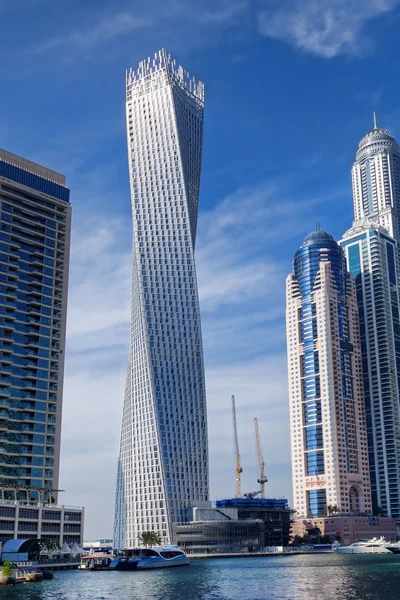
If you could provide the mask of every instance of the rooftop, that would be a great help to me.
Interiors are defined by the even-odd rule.
[[[302,247],[308,246],[323,241],[335,241],[333,237],[328,233],[324,231],[316,230],[318,231],[314,231],[307,235],[302,244]]]
[[[0,160],[1,160],[40,177],[64,186],[66,185],[66,177],[63,175],[57,172],[8,151],[0,148]]]
[[[398,148],[397,143],[395,137],[392,133],[385,129],[378,127],[376,113],[374,113],[373,118],[374,125],[372,129],[363,137],[359,144],[357,154],[357,158],[365,155],[366,151],[368,154],[368,147],[373,144],[380,143],[385,145],[394,146]]]

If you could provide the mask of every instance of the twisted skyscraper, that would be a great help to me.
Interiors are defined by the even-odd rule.
[[[202,152],[204,105],[204,85],[193,78],[164,51],[160,50],[155,57],[141,62],[137,71],[127,71],[126,109],[129,167],[133,222],[133,242],[131,344],[123,412],[116,496],[114,543],[117,548],[128,548],[139,544],[141,532],[152,530],[159,532],[165,541],[171,540],[171,523],[185,521],[187,503],[208,500],[208,445],[203,354],[199,305],[194,254],[197,224]]]

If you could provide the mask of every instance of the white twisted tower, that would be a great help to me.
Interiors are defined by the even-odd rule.
[[[185,521],[187,503],[209,500],[207,421],[203,354],[199,304],[194,254],[200,186],[204,108],[204,85],[193,78],[162,49],[151,59],[141,62],[137,71],[127,71],[126,111],[129,166],[133,221],[133,244],[131,346],[123,413],[116,497],[114,544],[119,549],[138,546],[142,531],[154,530],[161,534],[165,542],[172,539],[171,523]]]

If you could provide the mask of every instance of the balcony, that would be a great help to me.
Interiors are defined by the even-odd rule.
[[[24,362],[26,363],[21,367],[24,369],[28,368],[33,367],[37,369],[38,367],[37,362],[29,361],[28,362]]]
[[[6,308],[6,310],[13,310],[17,309],[17,303],[13,301],[7,301]]]
[[[39,347],[39,339],[35,340],[31,340],[33,339],[30,340],[29,339],[25,345],[26,348],[35,348]]]
[[[32,380],[32,379],[36,380],[37,378],[37,372],[29,371],[27,371],[22,377],[23,380]],[[24,386],[22,387],[27,387],[25,386]],[[30,385],[29,387],[31,387]]]
[[[33,297],[28,304],[29,306],[32,305],[40,306],[42,305],[41,298],[35,298]],[[32,296],[32,293],[31,294]]]

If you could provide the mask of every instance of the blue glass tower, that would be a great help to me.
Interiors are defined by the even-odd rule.
[[[396,518],[400,517],[400,355],[400,301],[398,288],[399,268],[398,246],[385,228],[366,218],[353,223],[353,227],[344,235],[340,243],[347,256],[348,267],[355,277],[360,320],[365,401],[366,409],[373,509],[376,514],[382,512]]]
[[[294,506],[301,516],[322,516],[329,505],[338,507],[341,512],[370,512],[371,506],[365,421],[362,388],[360,338],[354,280],[346,271],[346,261],[343,251],[327,232],[317,231],[308,235],[295,255],[292,272],[287,281],[287,329]]]
[[[69,192],[64,176],[4,150],[0,150],[0,499],[31,500],[48,500],[52,495],[55,499],[58,485],[67,293],[71,208],[69,202]]]

